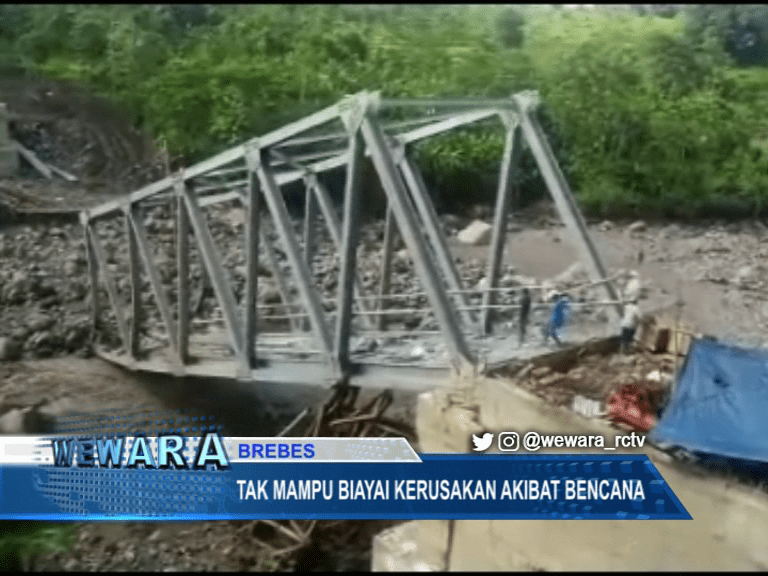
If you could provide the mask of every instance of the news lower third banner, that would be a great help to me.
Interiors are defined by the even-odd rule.
[[[213,431],[200,437],[166,436],[131,436],[90,438],[0,437],[0,518],[64,521],[318,519],[354,520],[359,519],[608,519],[683,520],[692,518],[646,455],[612,454],[545,455],[513,454],[417,454],[404,438],[223,438]]]

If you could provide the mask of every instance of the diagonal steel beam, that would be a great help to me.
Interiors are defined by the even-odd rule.
[[[308,267],[311,271],[315,250],[316,232],[315,228],[317,215],[317,202],[316,195],[310,187],[305,186],[305,211],[303,235],[303,239],[305,250],[305,259]]]
[[[275,155],[283,159],[288,164],[305,171],[304,179],[305,187],[309,192],[315,196],[321,208],[326,224],[337,250],[342,250],[341,226],[327,190],[319,181],[316,174],[307,167],[279,152],[274,152]],[[356,272],[354,278],[354,284],[355,296],[361,296],[365,293],[362,288],[363,285]],[[359,299],[358,304],[363,311],[370,312],[376,308],[364,299]],[[362,314],[361,319],[368,328],[374,328],[374,322],[368,314]],[[312,202],[308,195],[307,200],[307,207],[311,206]],[[305,246],[309,245],[305,237]]]
[[[395,139],[405,145],[439,134],[461,126],[489,119],[500,114],[500,110],[492,109],[457,114],[412,131],[395,135]],[[317,174],[344,166],[348,161],[348,151],[344,151],[336,156],[308,165],[296,166],[296,171],[277,174],[275,178],[279,186],[295,182],[306,177],[307,173]],[[242,193],[235,191],[206,196],[200,199],[201,206],[207,205],[232,199]],[[248,183],[244,180],[239,180],[216,187],[221,189],[242,188]],[[274,152],[285,160],[287,156]],[[370,155],[370,151],[366,151],[366,158]],[[295,164],[295,162],[288,162],[288,164]]]
[[[272,229],[267,218],[263,219],[259,212],[258,242],[264,249],[266,261],[266,265],[270,272],[275,283],[286,313],[290,314],[295,311],[288,284],[283,274],[273,247],[269,237],[269,233]],[[288,321],[292,331],[297,330],[300,324],[300,319],[292,318]],[[247,197],[237,196],[248,211],[251,200]],[[259,200],[259,211],[261,208],[261,203]],[[256,177],[258,181],[258,173]]]
[[[100,243],[92,226],[87,227],[88,242],[93,249],[93,253],[103,280],[107,290],[109,300],[114,312],[118,328],[119,333],[126,350],[128,349],[130,338],[128,327],[119,301],[117,288],[111,275],[107,267],[107,260]]]
[[[343,101],[289,124],[281,127],[259,138],[262,146],[267,147],[322,125],[336,119],[339,115],[339,111]],[[224,151],[213,157],[187,168],[184,172],[184,180],[189,180],[226,166],[243,159],[246,151],[246,145],[242,144]],[[173,187],[173,176],[168,176],[162,180],[152,183],[129,195],[128,200],[132,203],[137,202]],[[91,210],[89,214],[91,219],[101,217],[121,209],[123,200],[116,200],[101,205]]]
[[[315,196],[329,232],[336,248],[340,249],[342,243],[341,236],[341,225],[328,191],[323,184],[319,182],[315,175],[312,174],[306,177],[308,189],[312,191]]]
[[[190,296],[190,276],[189,259],[190,255],[189,244],[190,225],[188,213],[184,205],[184,188],[190,185],[184,183],[183,179],[179,179],[175,184],[175,191],[177,235],[176,255],[177,259],[177,284],[178,296],[177,300],[178,316],[178,334],[177,338],[179,359],[182,365],[187,364],[189,360]]]
[[[487,284],[486,289],[483,294],[481,323],[481,334],[488,334],[491,330],[491,323],[493,312],[495,289],[497,285],[506,234],[507,216],[509,211],[513,176],[518,167],[523,144],[521,131],[510,116],[507,121],[507,131],[501,169],[499,179],[494,217],[490,254],[486,276]]]
[[[310,318],[313,330],[322,349],[326,355],[326,359],[330,361],[333,348],[331,337],[324,319],[324,314],[320,301],[312,287],[310,274],[301,256],[301,251],[297,241],[284,199],[273,176],[264,163],[267,159],[262,148],[262,155],[257,171],[263,194],[276,226],[278,232],[292,268],[295,274],[299,291]]]
[[[425,233],[435,253],[436,261],[449,288],[456,293],[456,297],[464,309],[461,315],[468,326],[475,324],[475,318],[467,309],[470,305],[466,293],[462,291],[463,287],[455,264],[440,229],[437,215],[419,170],[413,161],[407,155],[404,149],[400,148],[397,152],[399,159],[399,165],[411,194],[412,199],[423,224]]]
[[[608,308],[614,322],[622,312],[619,296],[613,284],[608,279],[605,268],[588,232],[586,225],[576,204],[569,186],[557,163],[554,155],[538,122],[530,112],[534,102],[525,95],[519,94],[514,96],[520,109],[521,128],[554,201],[561,218],[565,223],[570,235],[580,250],[594,280],[601,280],[609,300],[616,302],[613,308]]]
[[[389,295],[391,286],[391,269],[394,240],[397,233],[396,225],[391,206],[388,202],[385,223],[380,278],[378,305],[378,309],[383,311],[388,305],[388,301],[385,297]],[[377,322],[377,329],[381,331],[386,329],[387,316],[384,314],[379,314]]]
[[[217,298],[222,309],[222,313],[233,350],[242,367],[249,369],[247,359],[244,353],[244,348],[242,338],[243,332],[237,310],[234,294],[230,285],[226,278],[225,271],[221,263],[221,259],[216,251],[215,246],[203,214],[198,206],[196,197],[191,190],[185,188],[183,192],[184,196],[184,204],[190,219],[198,248],[212,284]]]
[[[358,129],[354,128],[350,134],[350,148],[345,190],[344,215],[343,221],[341,257],[339,275],[339,286],[334,347],[334,359],[343,370],[348,369],[349,359],[349,342],[351,331],[352,307],[356,266],[357,247],[359,238],[361,194],[360,187],[364,145]]]
[[[92,332],[91,337],[94,342],[98,330],[99,306],[98,283],[98,266],[93,248],[90,242],[90,223],[88,217],[87,212],[83,211],[80,215],[80,220],[84,233],[84,245],[85,245],[90,287],[91,305],[91,316]]]
[[[251,368],[255,367],[257,363],[256,343],[257,325],[258,281],[258,264],[260,225],[260,193],[258,179],[255,170],[258,159],[254,157],[259,151],[249,148],[246,154],[246,160],[249,172],[248,201],[245,207],[247,213],[245,242],[246,258],[246,283],[244,303],[245,316],[243,340],[247,359]]]
[[[386,131],[397,130],[436,123],[455,116],[456,112],[447,114],[434,115],[407,120],[388,122],[381,127]],[[341,131],[330,134],[325,134],[318,136],[293,138],[279,143],[273,148],[283,148],[291,146],[302,146],[335,140],[346,141],[349,135],[346,131],[342,132]]]
[[[384,135],[372,119],[367,114],[362,118],[361,130],[390,203],[399,228],[415,264],[417,273],[422,283],[444,337],[456,369],[460,370],[468,365],[474,365],[475,361],[459,329],[453,308],[439,278],[437,270],[426,249],[414,215],[410,209],[408,195],[385,141]]]
[[[315,254],[316,231],[317,209],[317,200],[314,191],[305,183],[305,207],[303,237],[303,241],[306,264],[312,276],[314,254]],[[302,330],[309,330],[309,319],[305,317],[302,321]]]
[[[308,174],[305,178],[306,186],[315,194],[317,202],[321,210],[326,226],[337,250],[341,250],[342,246],[341,229],[341,225],[328,192],[326,188],[322,185],[314,174]],[[355,292],[356,296],[361,296],[364,294],[361,282],[356,272],[355,277]],[[367,300],[361,298],[358,302],[362,310],[370,312],[375,309],[375,306],[370,305]],[[362,313],[361,317],[363,322],[367,327],[372,328],[374,323],[370,316]]]
[[[130,226],[130,218],[127,213],[125,216],[125,223],[128,239],[131,294],[131,316],[129,352],[133,359],[137,359],[140,353],[140,330],[142,323],[142,318],[141,281],[139,265],[139,251],[135,236],[131,233]]]
[[[261,224],[259,232],[260,237],[260,241],[264,248],[267,266],[271,273],[284,306],[287,313],[290,314],[294,312],[295,308],[289,287],[282,270],[266,230],[268,223],[265,219]],[[292,317],[289,321],[292,331],[298,330],[300,326],[300,319]]]
[[[127,216],[129,226],[128,233],[134,236],[145,269],[148,275],[153,292],[172,348],[178,354],[177,328],[171,313],[170,305],[162,284],[162,280],[152,260],[153,256],[149,248],[140,206],[134,204]]]
[[[400,141],[406,144],[494,116],[500,112],[495,104],[488,109],[458,113],[451,118],[396,136]],[[280,142],[331,120],[338,116],[340,103],[278,130],[259,138],[263,147]],[[241,144],[204,161],[187,168],[184,173],[185,180],[192,179],[240,160],[244,157],[246,145]],[[173,187],[173,177],[168,177],[146,186],[128,196],[130,202],[137,202]],[[342,166],[348,161],[346,153],[313,164],[309,167],[316,172],[321,172]],[[113,212],[120,211],[123,203],[122,199],[108,202],[92,209],[89,213],[91,219],[103,217]],[[300,170],[275,176],[278,186],[301,180],[306,172]],[[501,102],[508,107],[508,102]]]

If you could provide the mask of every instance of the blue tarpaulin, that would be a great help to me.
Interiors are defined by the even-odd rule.
[[[652,440],[682,447],[691,451],[741,460],[768,462],[768,350],[760,350],[740,348],[709,340],[698,340],[693,342],[671,398],[651,436]]]

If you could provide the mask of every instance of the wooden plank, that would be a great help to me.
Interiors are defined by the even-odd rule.
[[[47,165],[50,170],[69,182],[78,182],[79,180],[77,177],[48,163]]]

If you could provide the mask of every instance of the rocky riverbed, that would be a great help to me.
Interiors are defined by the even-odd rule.
[[[79,225],[39,225],[8,226],[0,231],[0,352],[2,373],[0,421],[6,433],[34,422],[33,407],[39,412],[53,412],[65,404],[106,404],[113,391],[123,390],[120,401],[168,406],[167,398],[159,401],[155,391],[136,387],[130,376],[89,357],[89,292],[85,250]],[[594,222],[589,229],[611,273],[633,269],[641,272],[641,309],[647,311],[683,302],[681,318],[714,335],[750,343],[764,343],[768,332],[768,285],[764,261],[768,251],[768,234],[763,222],[705,223],[696,225]],[[202,523],[177,526],[150,524],[81,525],[72,551],[38,557],[33,569],[81,570],[165,570],[276,569],[278,565],[267,565],[248,534],[266,529],[252,523]],[[548,289],[570,290],[575,301],[605,299],[600,289],[570,289],[586,278],[564,229],[548,216],[525,222],[513,221],[505,249],[502,282],[511,292],[500,296],[500,303],[515,303],[513,289],[523,285],[538,286],[536,300]],[[299,559],[293,558],[281,568],[366,569],[368,537],[383,528],[375,523],[360,523],[356,528],[328,526],[328,548],[309,547]],[[244,288],[243,222],[240,213],[223,206],[209,212],[212,233],[238,296]],[[457,235],[474,219],[449,216],[442,219],[461,277],[469,287],[482,287],[488,245],[463,244]],[[173,244],[162,237],[172,235],[171,212],[160,209],[148,211],[145,223],[170,296],[175,279]],[[361,240],[359,271],[363,288],[373,292],[379,280],[383,221],[366,223]],[[332,312],[338,272],[338,259],[329,237],[319,230],[312,270]],[[103,226],[98,232],[127,308],[128,298],[126,241],[120,223]],[[392,293],[410,295],[394,307],[417,308],[427,304],[406,252],[399,244],[394,257]],[[212,293],[202,280],[202,268],[193,258],[193,293],[199,297],[199,318],[214,318],[217,312]],[[269,269],[260,270],[259,304],[282,313],[278,288]],[[395,319],[405,331],[434,327],[434,319],[405,314]],[[531,390],[558,404],[567,404],[569,399],[541,386],[547,374],[530,383]],[[145,321],[144,339],[162,337],[160,313],[151,313]],[[574,323],[605,322],[604,310],[597,307],[575,315]],[[567,375],[589,383],[603,369],[588,363],[581,373]],[[511,311],[498,323],[502,330],[515,331],[516,314]],[[287,260],[276,241],[278,261],[288,276]],[[638,374],[651,368],[638,360],[630,364]],[[148,281],[144,280],[142,298],[153,299]],[[587,396],[603,396],[605,389],[581,390]],[[532,318],[539,326],[546,318],[546,308]]]

